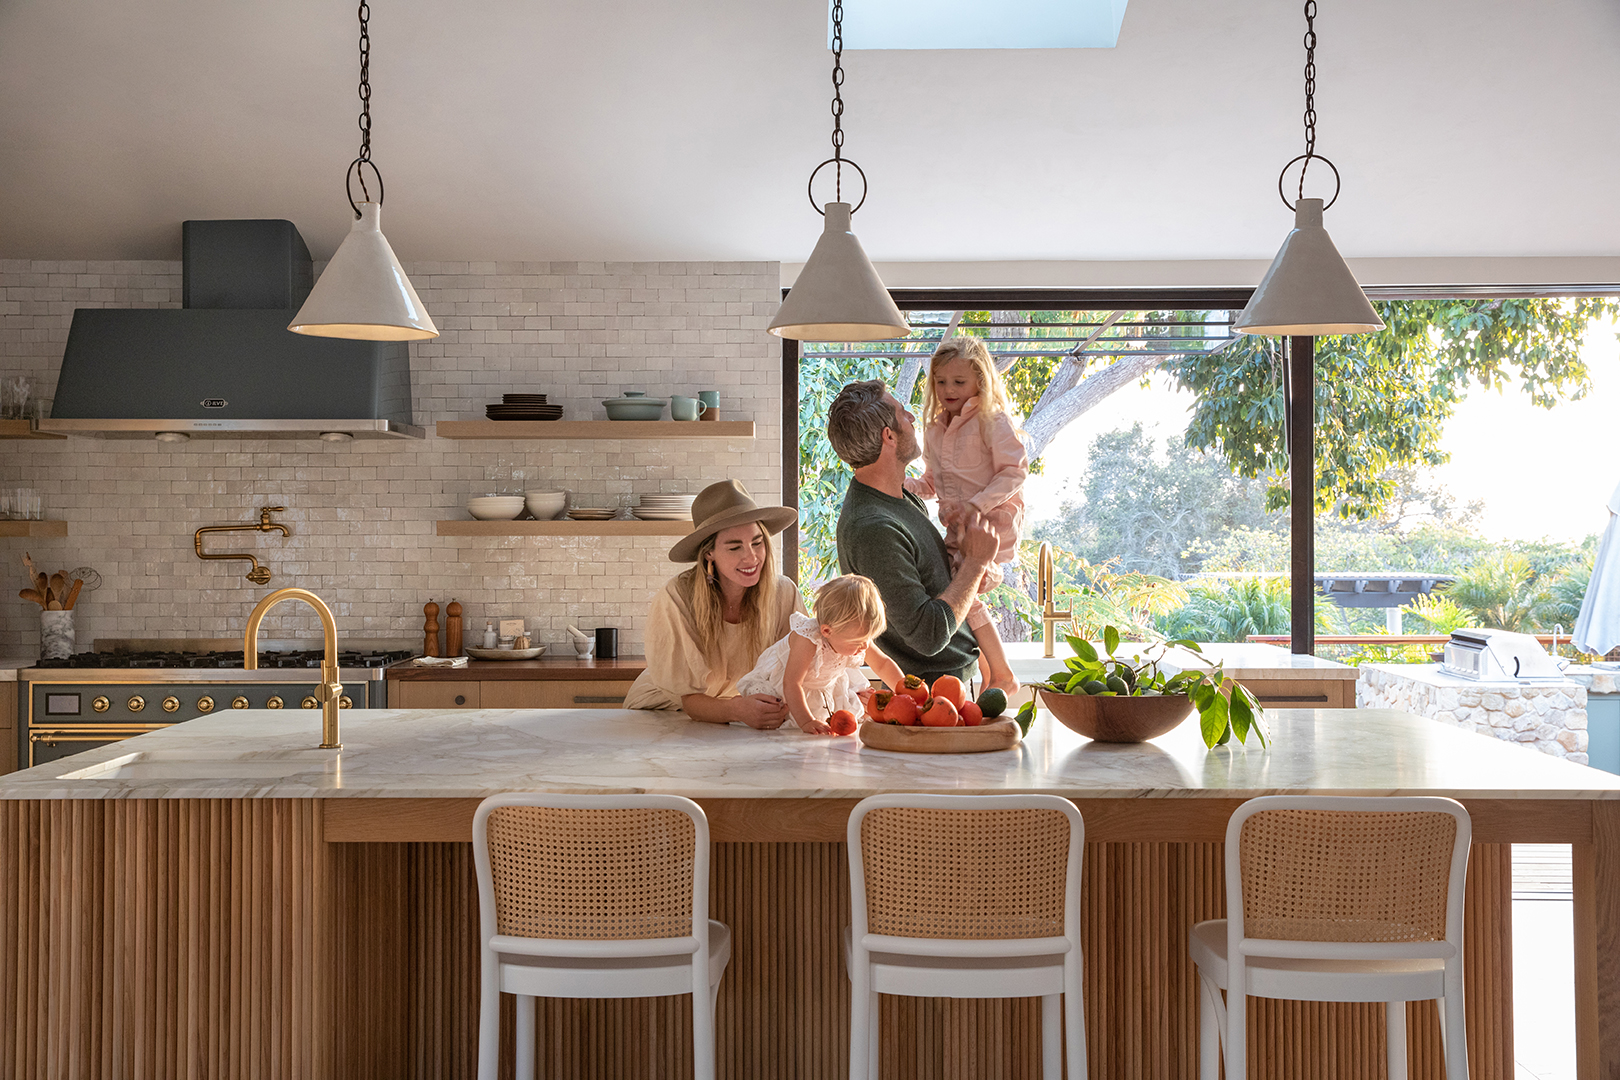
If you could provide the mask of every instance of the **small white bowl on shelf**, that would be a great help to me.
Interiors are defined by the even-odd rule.
[[[566,491],[527,491],[525,495],[525,504],[530,514],[537,520],[550,520],[557,517],[566,506],[568,496]]]
[[[467,504],[467,510],[475,520],[513,520],[525,509],[525,496],[495,496],[472,497]]]

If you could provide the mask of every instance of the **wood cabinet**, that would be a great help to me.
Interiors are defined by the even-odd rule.
[[[390,707],[412,709],[438,709],[481,708],[481,683],[474,681],[419,681],[399,680],[390,685],[388,698]]]
[[[1262,679],[1245,678],[1238,680],[1257,697],[1263,707],[1268,709],[1283,708],[1348,709],[1355,707],[1355,681],[1350,679],[1303,678],[1295,679]]]
[[[579,680],[507,680],[503,681],[486,681],[481,684],[482,708],[562,709],[585,708],[621,708],[633,681]]]
[[[18,758],[17,734],[18,712],[18,682],[0,682],[0,774],[16,771]]]

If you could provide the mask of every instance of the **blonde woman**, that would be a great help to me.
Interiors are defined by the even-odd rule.
[[[980,513],[996,532],[999,544],[994,562],[978,584],[981,595],[1002,582],[1000,564],[1015,558],[1025,511],[1023,489],[1029,474],[1029,463],[1018,426],[1011,415],[1008,394],[983,340],[972,336],[943,341],[932,355],[923,406],[923,476],[905,480],[905,488],[922,499],[938,498],[938,518],[946,530],[945,541],[954,565],[959,565],[961,526],[971,513]],[[1018,688],[988,608],[976,599],[966,619],[980,649],[985,683],[1015,693]]]
[[[890,689],[897,688],[904,678],[897,665],[872,642],[887,626],[882,598],[874,582],[860,575],[844,575],[826,582],[817,590],[814,618],[796,613],[790,616],[791,632],[762,653],[754,668],[737,682],[740,694],[761,693],[784,699],[795,726],[809,734],[832,734],[826,718],[841,708],[859,716],[864,709],[860,695],[871,688],[861,669],[864,662]]]
[[[759,507],[741,483],[726,481],[709,486],[694,499],[692,515],[697,527],[670,550],[670,561],[697,564],[670,580],[653,598],[646,631],[647,668],[631,688],[625,703],[627,708],[684,710],[693,720],[716,723],[738,722],[764,731],[779,727],[788,717],[788,705],[779,695],[738,693],[736,685],[769,646],[790,632],[790,616],[805,609],[794,582],[778,574],[773,537],[794,522],[798,514],[791,507]]]

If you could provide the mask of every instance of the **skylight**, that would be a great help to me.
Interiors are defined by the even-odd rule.
[[[848,50],[925,49],[1113,48],[1117,41],[1128,0],[845,0],[843,12],[844,46]],[[829,0],[828,31],[831,40],[831,4]]]

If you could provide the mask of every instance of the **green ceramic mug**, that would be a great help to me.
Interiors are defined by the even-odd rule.
[[[696,421],[706,410],[706,404],[697,398],[678,396],[671,396],[670,405],[672,419],[678,421]]]
[[[718,390],[706,390],[698,393],[698,398],[705,406],[701,419],[709,421],[718,420],[720,397]]]

